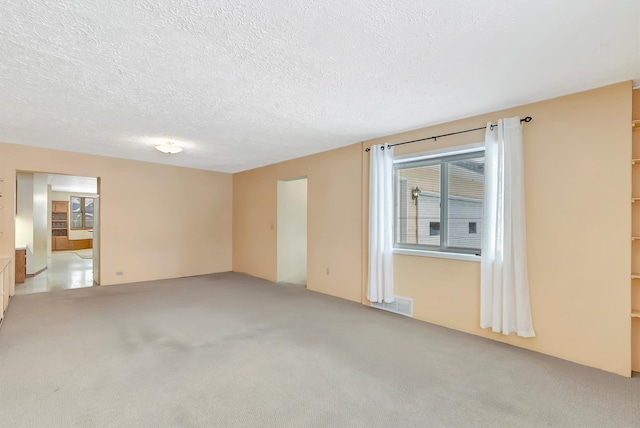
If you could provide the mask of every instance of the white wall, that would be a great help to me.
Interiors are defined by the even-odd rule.
[[[32,249],[33,245],[33,174],[19,172],[16,177],[18,182],[18,192],[16,196],[16,238],[15,243],[16,247],[26,246]]]
[[[277,253],[278,257],[277,268],[277,280],[297,284],[306,284],[307,278],[307,178],[288,181],[278,181],[277,198]]]
[[[47,267],[48,243],[48,209],[47,174],[18,172],[17,177],[18,193],[16,199],[16,226],[15,247],[27,246],[26,274],[34,274]]]
[[[47,246],[49,233],[48,218],[47,174],[35,173],[33,175],[33,249],[32,247],[33,254],[32,271],[27,270],[27,274],[33,274],[39,272],[47,267]]]
[[[33,217],[33,185],[34,177],[33,173],[18,172],[16,175],[18,192],[16,196],[16,217]]]
[[[47,221],[47,227],[48,231],[47,240],[47,253],[48,257],[51,257],[52,249],[51,225],[52,221],[52,207],[51,200],[52,202],[51,194],[52,192],[50,183],[47,187],[48,198]]]
[[[17,172],[16,176],[17,184],[15,226],[16,230],[15,239],[15,247],[26,247],[26,269],[27,273],[33,273],[33,193],[34,177],[32,173]]]

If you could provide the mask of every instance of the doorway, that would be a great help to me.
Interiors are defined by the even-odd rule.
[[[25,260],[23,266],[16,265],[16,278],[15,295],[28,294],[74,288],[89,287],[99,283],[99,252],[93,250],[99,247],[98,241],[99,237],[99,179],[95,177],[87,177],[24,171],[17,171],[16,178],[15,242],[17,261],[19,256]]]
[[[286,180],[279,180],[277,184],[277,281],[306,286],[307,280],[307,177],[299,177]]]

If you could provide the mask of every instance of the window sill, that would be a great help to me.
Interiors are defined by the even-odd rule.
[[[481,262],[481,257],[473,254],[451,253],[434,251],[422,250],[399,248],[394,248],[392,252],[394,254],[416,256],[438,258],[458,260],[477,262]]]

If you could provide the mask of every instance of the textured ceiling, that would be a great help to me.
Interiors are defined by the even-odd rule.
[[[362,140],[640,77],[640,3],[636,0],[519,0],[427,0],[221,1],[189,0],[101,1],[3,0],[0,4],[0,141],[230,172],[239,171],[355,143]],[[184,153],[171,156],[156,152],[151,146],[171,137],[185,147]]]

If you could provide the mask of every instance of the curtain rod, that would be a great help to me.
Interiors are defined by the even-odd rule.
[[[390,147],[396,146],[418,142],[423,141],[429,140],[433,139],[435,141],[439,138],[460,134],[475,131],[482,130],[486,130],[486,126],[482,127],[465,130],[451,133],[434,136],[426,138],[418,139],[399,143],[391,144],[386,145]],[[531,121],[532,117],[528,116],[520,120],[521,124],[523,122],[527,123]],[[490,124],[492,130],[494,126],[498,126],[495,124]],[[370,148],[366,148],[365,151],[368,152],[370,151]],[[381,148],[384,150],[384,144]]]

